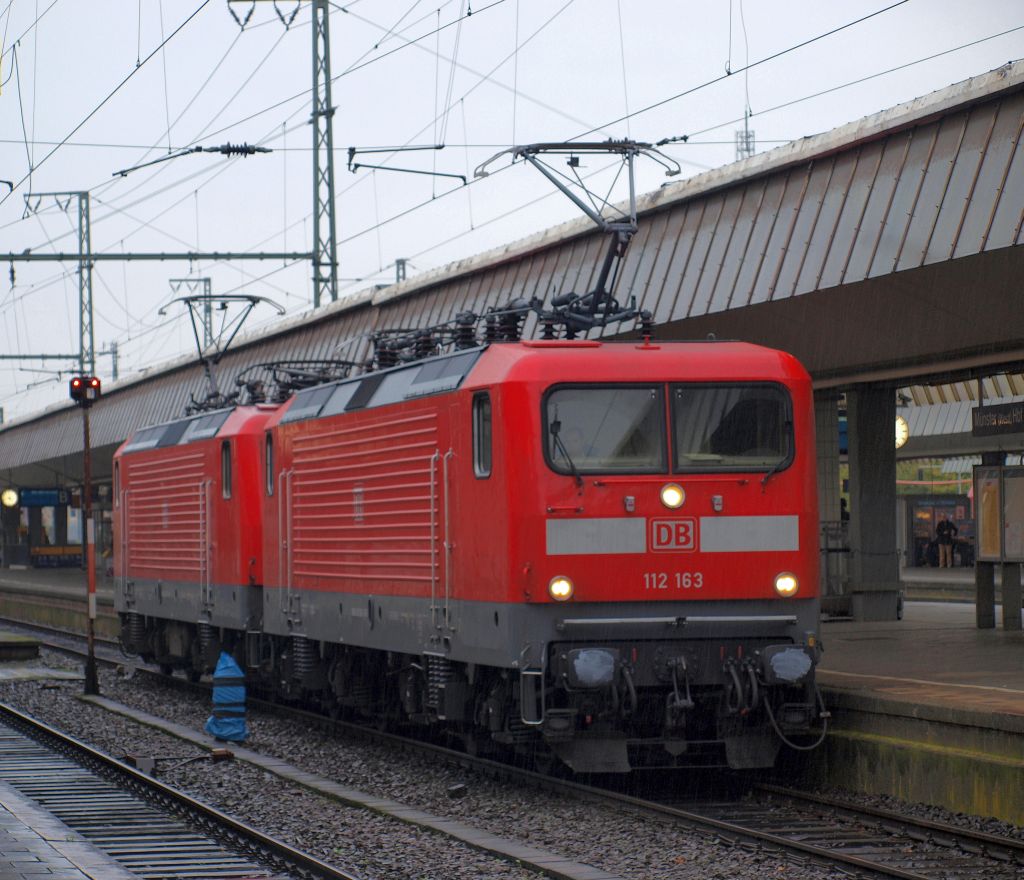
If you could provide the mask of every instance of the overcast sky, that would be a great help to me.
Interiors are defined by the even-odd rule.
[[[467,187],[451,178],[346,168],[347,148],[444,144],[443,151],[364,154],[362,163],[470,176],[479,162],[515,143],[618,137],[650,141],[687,135],[689,141],[664,148],[690,176],[735,160],[734,136],[749,105],[757,152],[858,119],[1024,56],[1024,7],[1019,0],[907,0],[901,3],[624,0],[454,0],[440,5],[404,0],[355,0],[330,6],[340,296],[393,279],[395,258],[408,258],[412,275],[576,217],[578,211],[533,169],[517,164]],[[308,251],[312,248],[311,17],[309,3],[209,0],[0,0],[0,178],[16,185],[0,184],[0,252],[77,250],[76,213],[49,197],[34,200],[26,215],[26,194],[59,191],[90,191],[93,251]],[[276,263],[99,263],[94,271],[96,350],[118,343],[122,376],[190,350],[192,330],[181,309],[157,315],[172,295],[169,278],[210,277],[215,293],[244,292],[270,297],[294,315],[312,306],[310,266]],[[75,352],[79,346],[76,263],[21,263],[0,273],[0,354]],[[0,362],[0,403],[9,422],[65,398],[71,362]],[[274,151],[242,159],[191,153],[120,177],[114,173],[188,147],[254,143]],[[653,163],[639,169],[641,191],[665,181]],[[600,181],[604,161],[592,157],[581,171]],[[255,312],[250,329],[275,319],[269,307]],[[109,381],[112,359],[100,355],[97,373]]]

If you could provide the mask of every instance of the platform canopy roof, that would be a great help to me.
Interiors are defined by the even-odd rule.
[[[1019,390],[1024,366],[1024,325],[1020,281],[1024,276],[1024,63],[1013,63],[863,119],[656,190],[639,199],[639,228],[626,256],[616,294],[654,312],[662,339],[734,338],[790,350],[806,364],[819,388],[842,388],[870,382],[911,388],[911,398],[970,399],[969,377],[989,375],[1000,394]],[[251,364],[281,359],[366,356],[368,334],[379,327],[425,327],[465,310],[478,312],[516,297],[547,297],[553,292],[587,292],[598,274],[606,243],[589,220],[581,219],[391,286],[362,293],[244,339],[222,360],[219,377],[222,389]],[[191,393],[203,391],[202,371],[184,358],[111,387],[93,411],[94,444],[108,451],[138,427],[180,415]],[[18,468],[33,466],[31,477],[75,474],[69,457],[81,454],[80,414],[67,404],[0,428],[0,479],[11,479]]]

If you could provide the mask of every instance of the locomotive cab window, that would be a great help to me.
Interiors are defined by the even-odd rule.
[[[274,491],[273,462],[273,441],[271,432],[267,432],[265,436],[264,461],[265,469],[265,487],[267,496],[272,496]]]
[[[222,497],[229,500],[232,496],[232,475],[231,446],[230,441],[226,440],[221,443],[221,469]]]
[[[547,393],[544,403],[544,451],[549,466],[558,473],[657,473],[666,471],[666,449],[663,394],[661,386],[612,385],[604,386],[558,386]]]
[[[671,394],[674,449],[674,466],[677,471],[742,470],[777,470],[788,464],[793,454],[791,402],[785,389],[778,385],[745,383],[724,385],[674,385]]]
[[[490,476],[492,468],[492,412],[489,394],[485,393],[479,393],[473,397],[473,456],[474,472],[477,478],[485,478]]]

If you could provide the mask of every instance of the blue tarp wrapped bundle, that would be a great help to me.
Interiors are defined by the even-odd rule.
[[[213,703],[213,713],[207,721],[205,727],[207,733],[219,740],[243,742],[248,735],[245,719],[245,695],[244,676],[240,667],[230,655],[222,652],[218,661],[214,674]]]

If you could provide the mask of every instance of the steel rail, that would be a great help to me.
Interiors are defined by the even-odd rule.
[[[854,803],[834,797],[805,792],[774,784],[762,783],[754,787],[759,790],[798,801],[824,806],[859,818],[865,816],[893,823],[898,826],[911,827],[956,841],[967,841],[981,848],[1001,850],[1024,865],[1024,841],[917,817],[903,815],[894,811]]]
[[[272,866],[275,871],[282,871],[317,880],[360,880],[357,876],[323,862],[257,830],[250,826],[64,733],[53,727],[6,704],[0,703],[0,720],[12,727],[20,730],[46,747],[70,757],[76,762],[109,778],[113,777],[119,786],[137,793],[150,803],[181,816],[229,848],[243,851]]]

